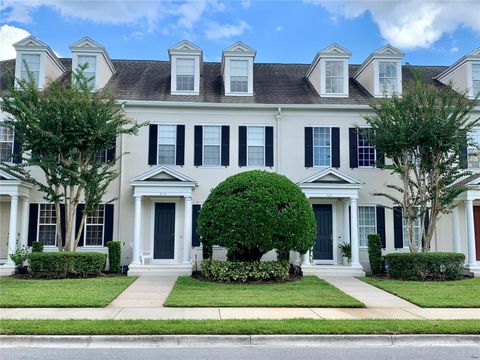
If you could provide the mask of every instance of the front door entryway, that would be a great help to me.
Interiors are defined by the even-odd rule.
[[[333,241],[332,232],[333,228],[332,219],[332,205],[328,204],[314,204],[313,208],[317,224],[317,236],[315,246],[314,245],[313,258],[315,260],[333,260]]]
[[[475,206],[473,207],[474,213],[474,224],[475,240],[476,256],[476,260],[480,262],[480,206]]]
[[[175,203],[155,203],[154,226],[154,250],[153,259],[174,259],[175,241]]]

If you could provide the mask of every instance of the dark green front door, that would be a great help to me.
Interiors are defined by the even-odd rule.
[[[175,243],[175,203],[155,203],[154,233],[154,259],[174,259]]]
[[[332,205],[326,204],[314,204],[313,207],[317,225],[317,235],[316,242],[314,247],[313,258],[315,260],[333,260],[333,245],[332,230],[333,226],[332,221]]]

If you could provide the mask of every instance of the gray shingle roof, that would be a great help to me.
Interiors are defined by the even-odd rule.
[[[147,100],[210,103],[282,104],[369,104],[373,98],[361,85],[350,77],[349,82],[349,98],[330,98],[320,97],[311,84],[304,76],[310,64],[286,64],[264,63],[254,64],[254,96],[225,96],[223,86],[220,63],[205,62],[201,71],[200,96],[170,95],[170,63],[166,61],[140,60],[112,60],[117,72],[110,80],[108,85],[117,98],[124,100]],[[0,61],[0,90],[2,94],[8,87],[8,81],[12,81],[11,76],[14,72],[15,60]],[[432,79],[448,67],[445,66],[414,66],[413,68],[420,70],[425,81],[429,83],[439,83]],[[404,84],[410,82],[414,79],[411,69],[404,65],[402,71]],[[71,59],[60,59],[66,68],[71,68]],[[350,76],[358,69],[359,65],[349,65]]]

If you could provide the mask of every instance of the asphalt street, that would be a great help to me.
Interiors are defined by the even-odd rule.
[[[54,359],[71,360],[90,360],[95,359],[122,360],[129,359],[142,360],[146,359],[165,360],[182,360],[189,359],[200,360],[204,359],[213,360],[225,360],[234,359],[249,360],[272,359],[277,360],[288,359],[317,360],[321,359],[332,360],[348,359],[363,360],[374,360],[381,359],[396,360],[419,359],[426,360],[430,359],[439,360],[463,360],[480,359],[480,347],[466,346],[433,346],[423,347],[401,346],[369,346],[365,347],[254,347],[190,348],[164,348],[160,349],[152,348],[106,349],[98,348],[94,349],[56,348],[0,348],[0,360],[19,360],[23,359],[48,360]]]

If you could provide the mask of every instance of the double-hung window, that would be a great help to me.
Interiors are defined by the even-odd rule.
[[[358,220],[359,242],[360,247],[368,247],[368,235],[377,233],[376,220],[376,206],[358,206]]]
[[[84,236],[84,242],[85,246],[104,246],[104,213],[105,213],[103,204],[91,215],[87,215],[86,218]]]
[[[397,63],[390,61],[379,61],[379,88],[381,92],[391,92],[397,90]]]
[[[95,86],[96,68],[96,56],[88,55],[78,55],[78,65],[81,66],[86,66],[83,73],[86,79],[90,79],[89,80],[90,85]]]
[[[413,240],[416,245],[418,249],[421,249],[421,240],[420,235],[421,237],[420,226],[420,219],[419,217],[414,220],[413,225]],[[409,240],[407,223],[407,219],[403,217],[402,219],[403,231],[403,246],[405,247],[409,247]]]
[[[366,167],[370,168],[375,166],[376,158],[376,154],[375,147],[368,141],[366,136],[360,132],[358,132],[357,146],[358,166],[361,167]]]
[[[29,79],[29,71],[33,79],[37,85],[39,84],[40,68],[40,54],[21,54],[21,68],[20,79],[28,81]]]
[[[56,210],[54,204],[39,204],[38,233],[38,241],[42,242],[46,246],[55,246],[57,237]]]
[[[313,160],[314,166],[319,167],[326,167],[331,166],[331,128],[327,127],[313,127]]]
[[[247,166],[265,166],[265,127],[253,126],[247,126]]]
[[[479,92],[480,94],[480,64],[472,64],[472,82],[473,96],[476,96]]]
[[[176,125],[158,125],[158,164],[169,165],[174,165],[176,162]]]
[[[230,92],[243,93],[248,92],[248,60],[230,60]]]
[[[195,59],[185,58],[177,58],[176,61],[176,91],[194,91],[195,62]]]
[[[217,166],[221,165],[221,126],[212,126],[208,125],[203,127],[203,165],[212,166]]]
[[[14,135],[14,131],[11,129],[0,125],[0,162],[11,162],[12,160],[13,149]]]
[[[100,163],[105,163],[107,160],[107,150],[100,150],[102,151],[98,151],[95,155],[95,162]]]
[[[480,169],[480,127],[477,127],[473,129],[469,135],[470,139],[470,144],[469,144],[467,149],[468,161],[468,168],[476,169]]]
[[[325,89],[326,93],[331,94],[340,94],[344,93],[344,61],[325,61]]]

